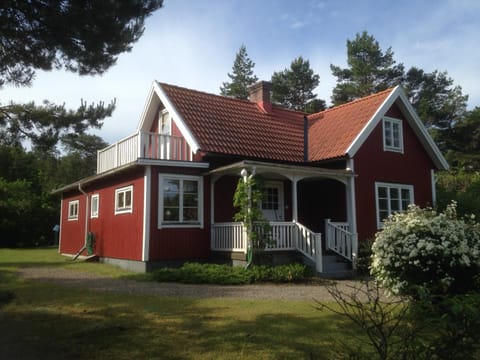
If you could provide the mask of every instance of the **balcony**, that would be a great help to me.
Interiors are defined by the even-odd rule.
[[[139,131],[97,152],[97,174],[99,174],[128,164],[137,161],[138,159],[161,160],[192,161],[192,153],[190,148],[184,138],[180,137],[149,132]]]

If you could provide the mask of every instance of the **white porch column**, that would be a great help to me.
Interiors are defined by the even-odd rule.
[[[347,179],[346,193],[347,201],[347,220],[349,224],[350,229],[348,230],[357,238],[356,208],[355,191],[355,178],[352,176]],[[358,241],[353,241],[352,246],[352,254],[355,254],[356,258],[358,255]],[[347,159],[347,169],[354,171],[354,163],[353,159]]]
[[[292,218],[293,222],[298,222],[298,203],[297,190],[298,178],[295,176],[291,179],[292,183]]]
[[[214,223],[215,223],[214,219],[215,215],[215,205],[214,207],[215,193],[214,189],[215,187],[215,183],[218,179],[220,177],[213,175],[210,178],[210,229],[211,237],[210,241],[211,245],[210,244],[210,249],[214,249],[214,239],[215,233],[213,227]]]

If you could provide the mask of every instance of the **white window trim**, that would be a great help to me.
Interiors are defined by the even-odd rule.
[[[159,201],[158,224],[158,229],[167,228],[203,228],[203,177],[199,176],[193,176],[173,174],[159,174]],[[163,183],[165,179],[178,180],[192,180],[198,182],[198,222],[192,223],[184,222],[180,223],[173,223],[167,222],[166,224],[163,220],[164,201],[163,198]]]
[[[68,221],[77,221],[79,216],[79,200],[68,201]],[[72,209],[75,208],[76,206],[76,214],[72,214]]]
[[[91,197],[90,206],[91,204],[90,214],[90,218],[98,218],[99,216],[99,194],[93,194]],[[96,203],[97,205],[95,210],[94,208],[94,199],[96,199]]]
[[[115,215],[119,214],[132,213],[133,211],[133,204],[134,198],[133,189],[133,185],[132,185],[124,187],[120,188],[119,188],[115,190]],[[131,191],[131,203],[130,207],[124,207],[120,209],[118,207],[118,194],[123,192],[124,193]]]
[[[384,151],[389,151],[393,152],[402,153],[402,155],[404,151],[403,130],[403,123],[401,119],[394,118],[385,116],[383,119],[382,124],[382,131],[383,145]],[[385,126],[386,122],[399,125],[399,142],[400,146],[398,147],[392,146],[388,146],[386,143],[385,130]],[[393,140],[393,125],[392,127],[392,142]]]
[[[389,189],[394,188],[398,189],[401,193],[401,189],[405,189],[409,190],[410,196],[410,204],[414,204],[414,186],[412,185],[393,183],[375,182],[375,193],[376,213],[377,229],[383,228],[383,222],[380,218],[380,211],[378,191],[379,187],[384,187],[388,188],[387,195],[388,193],[388,211],[389,215],[392,214],[391,208],[390,197],[389,193],[390,193]]]

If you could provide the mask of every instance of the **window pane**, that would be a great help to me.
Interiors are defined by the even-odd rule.
[[[391,202],[391,212],[398,212],[400,209],[400,203],[398,199],[392,199]]]
[[[198,198],[197,194],[185,194],[183,200],[183,205],[186,207],[197,207],[198,205]]]
[[[385,121],[384,124],[384,133],[385,145],[388,146],[392,146],[392,129],[391,127],[392,125],[390,121]]]
[[[179,207],[179,194],[177,193],[165,193],[164,196],[164,206],[167,207]]]
[[[390,188],[390,198],[393,199],[399,199],[399,189],[397,188]]]
[[[117,195],[117,208],[124,208],[125,204],[124,199],[124,192],[119,192]]]
[[[185,207],[183,213],[183,220],[186,221],[197,221],[198,219],[198,208],[194,207],[196,208]]]
[[[132,192],[130,191],[126,191],[125,194],[125,207],[131,207],[132,203]]]
[[[164,187],[164,192],[179,192],[180,186],[180,181],[178,180],[165,179],[163,187]]]
[[[164,221],[179,221],[179,208],[169,207],[165,207],[164,210],[164,218],[163,216]]]
[[[402,200],[402,210],[407,210],[409,205],[410,205],[410,200]]]
[[[198,185],[197,181],[193,181],[185,180],[183,183],[183,187],[184,193],[198,193]]]
[[[384,199],[379,199],[379,210],[382,211],[388,211],[388,200]]]
[[[403,189],[402,188],[401,193],[402,200],[408,200],[409,202],[410,198],[410,190],[408,189]]]
[[[387,198],[387,188],[385,187],[379,187],[378,190],[378,197],[381,198]]]

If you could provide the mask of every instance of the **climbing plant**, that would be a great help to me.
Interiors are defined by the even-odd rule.
[[[269,243],[271,227],[265,218],[259,206],[262,200],[263,194],[263,185],[260,177],[253,174],[243,176],[239,179],[234,196],[233,203],[237,211],[234,216],[234,220],[243,222],[245,228],[247,239],[247,267],[253,262],[253,254],[255,249],[262,249]]]

